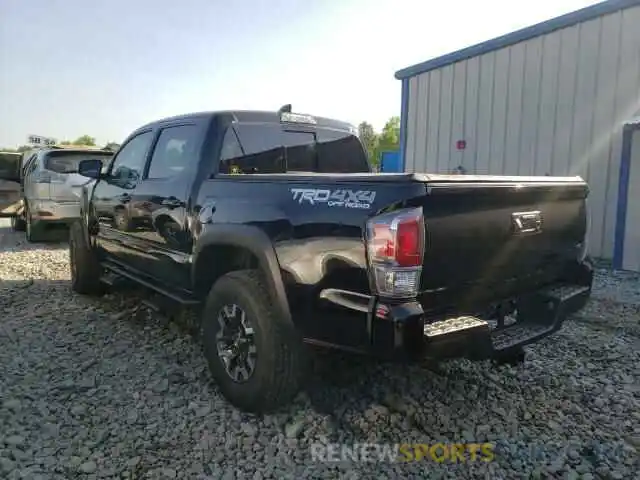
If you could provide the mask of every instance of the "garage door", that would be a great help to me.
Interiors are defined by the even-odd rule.
[[[629,176],[627,208],[627,216],[625,224],[625,235],[622,268],[626,270],[640,271],[640,129],[635,129],[631,134],[631,154]]]

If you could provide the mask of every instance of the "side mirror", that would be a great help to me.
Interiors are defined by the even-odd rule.
[[[103,168],[103,165],[101,161],[96,159],[92,159],[88,160],[83,160],[79,163],[78,168],[78,173],[83,176],[94,179],[99,179],[102,177],[101,172]]]

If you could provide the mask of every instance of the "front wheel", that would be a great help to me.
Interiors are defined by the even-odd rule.
[[[78,293],[86,295],[100,295],[104,293],[104,286],[100,279],[102,271],[94,251],[85,239],[83,232],[83,226],[78,220],[71,225],[69,235],[69,247],[72,290]]]
[[[11,217],[10,222],[12,230],[16,232],[21,232],[25,231],[26,227],[26,223],[24,219],[20,214],[20,216],[16,215]]]
[[[244,270],[227,273],[215,283],[208,296],[202,317],[202,334],[205,355],[211,372],[224,396],[235,406],[245,411],[257,413],[274,410],[290,402],[299,390],[305,367],[303,344],[293,326],[286,324],[277,317],[277,312],[258,271]]]

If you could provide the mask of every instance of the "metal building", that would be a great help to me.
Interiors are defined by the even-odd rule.
[[[614,259],[614,267],[640,270],[640,134],[631,120],[640,115],[640,0],[610,0],[399,71],[395,77],[402,80],[402,103],[400,148],[404,171],[521,175],[582,175],[590,184],[591,228],[589,246],[591,256]]]

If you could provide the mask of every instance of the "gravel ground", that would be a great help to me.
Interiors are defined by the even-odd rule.
[[[529,348],[525,367],[500,367],[455,360],[436,367],[379,364],[336,355],[321,355],[310,387],[284,412],[259,418],[241,413],[225,402],[210,379],[197,342],[179,325],[148,313],[132,295],[115,294],[96,301],[70,293],[67,250],[65,244],[27,245],[22,236],[0,227],[0,478],[66,479],[83,478],[252,478],[569,478],[637,478],[640,443],[640,283],[637,275],[599,271],[593,300],[583,313],[569,320],[561,332]],[[312,442],[438,443],[494,442],[496,461],[458,464],[366,462],[325,463],[312,461],[309,447]]]

